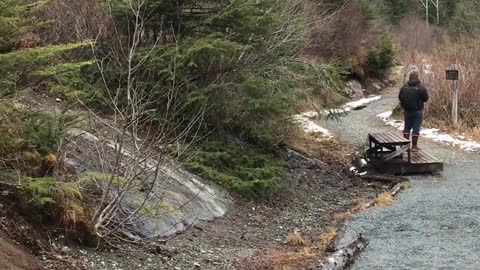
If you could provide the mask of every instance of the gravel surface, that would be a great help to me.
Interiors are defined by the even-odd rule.
[[[478,181],[480,171],[478,155],[462,151],[454,147],[437,143],[421,138],[420,145],[424,150],[445,161],[445,172],[438,176],[422,175],[410,177],[413,187],[401,193],[394,205],[390,207],[376,208],[357,214],[349,224],[342,243],[347,244],[361,232],[368,240],[370,244],[351,269],[363,269],[367,270],[384,269],[480,269],[480,209],[478,200],[480,191],[480,181]],[[393,130],[376,117],[377,114],[391,110],[397,103],[397,92],[392,92],[384,95],[381,100],[371,104],[366,109],[353,112],[338,123],[320,123],[326,128],[337,134],[343,140],[354,145],[361,145],[366,141],[367,133],[372,131]]]

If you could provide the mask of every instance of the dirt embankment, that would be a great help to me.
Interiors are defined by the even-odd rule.
[[[22,247],[18,245],[4,233],[0,229],[0,269],[7,270],[37,270],[41,269],[39,264],[36,258],[26,252]]]
[[[137,268],[146,269],[298,269],[309,264],[313,265],[320,259],[328,245],[336,234],[335,228],[341,220],[347,218],[351,210],[365,199],[374,198],[379,192],[378,187],[367,185],[349,176],[347,164],[342,164],[341,160],[331,159],[319,150],[331,147],[339,147],[334,145],[318,145],[309,140],[307,145],[305,140],[296,146],[297,151],[287,151],[290,176],[287,180],[285,189],[280,193],[268,199],[253,201],[236,198],[232,206],[224,217],[206,223],[202,223],[174,236],[155,242],[156,247],[140,248],[136,246],[123,246],[117,249],[98,251],[82,250],[78,252],[84,264],[93,269],[130,269]],[[309,153],[301,149],[309,149]]]
[[[333,141],[319,144],[313,135],[309,138],[302,138],[288,146],[297,151],[285,151],[290,175],[286,180],[285,189],[271,198],[252,201],[236,198],[225,216],[210,222],[204,222],[176,235],[162,239],[155,239],[146,244],[120,244],[106,245],[100,249],[77,248],[71,247],[67,254],[62,254],[63,259],[58,261],[45,261],[39,256],[45,269],[145,269],[280,269],[287,267],[293,269],[313,263],[321,257],[329,239],[335,236],[335,226],[349,215],[350,210],[363,200],[373,198],[380,192],[378,187],[367,185],[350,177],[347,169],[349,165],[347,156],[352,150],[344,151]],[[13,269],[39,269],[35,258],[24,252],[19,254],[10,252],[0,255],[2,264],[4,254],[6,263],[28,263]],[[55,268],[57,264],[62,266],[62,260],[74,261],[75,267],[64,266]],[[56,246],[57,251],[67,244],[61,241],[47,244]],[[20,241],[24,247],[29,247],[29,242]],[[0,269],[8,269],[14,265],[3,267],[0,263]],[[43,235],[42,241],[47,242],[47,236]],[[23,259],[9,260],[10,256]],[[0,242],[4,242],[0,234]],[[330,153],[325,153],[328,148]]]

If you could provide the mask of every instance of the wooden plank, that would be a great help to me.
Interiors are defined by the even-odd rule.
[[[369,134],[369,140],[374,143],[377,144],[379,143],[377,139],[373,133],[371,134]]]
[[[421,150],[417,152],[412,152],[412,163],[437,163],[441,162],[440,160],[425,152]]]
[[[390,137],[396,142],[403,143],[408,143],[411,141],[409,140],[404,138],[402,134],[402,136],[399,134],[395,132],[389,132]]]
[[[395,159],[391,159],[386,161],[377,158],[373,155],[370,156],[371,161],[379,171],[383,173],[394,174],[403,174],[426,173],[437,173],[444,170],[444,164],[440,160],[425,152],[420,150],[420,151],[412,153],[412,159],[410,163],[407,157],[403,154],[403,158]]]
[[[383,133],[381,134],[384,139],[385,144],[386,143],[391,143],[395,141],[390,137],[391,136],[387,133]]]
[[[421,152],[425,157],[434,162],[440,162],[442,161],[437,158],[433,156],[426,152],[422,151]]]
[[[393,132],[386,132],[384,133],[373,133],[369,134],[370,138],[371,138],[375,141],[381,144],[394,144],[403,145],[408,144],[411,142],[398,134]]]
[[[385,140],[381,133],[374,133],[373,136],[377,142],[381,144],[385,143]]]
[[[371,161],[379,171],[383,173],[401,175],[405,174],[426,173],[436,173],[444,170],[444,163],[410,163],[405,160],[399,159],[393,159],[387,162],[384,162],[380,160],[376,159]]]
[[[384,161],[388,161],[408,151],[410,147],[411,146],[407,145],[400,148],[400,149],[392,153],[385,156],[382,160]]]
[[[380,136],[382,138],[383,142],[383,144],[391,143],[390,142],[390,141],[388,137],[387,138],[386,134],[381,133],[377,136]]]

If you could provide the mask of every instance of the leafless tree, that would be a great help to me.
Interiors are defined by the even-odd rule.
[[[95,183],[101,191],[101,196],[97,200],[97,206],[92,218],[94,230],[98,237],[116,236],[126,240],[125,235],[120,233],[124,228],[148,218],[155,218],[178,209],[167,207],[164,201],[168,175],[166,168],[175,164],[175,158],[168,150],[169,146],[182,146],[177,149],[180,155],[192,143],[196,130],[202,120],[203,108],[198,109],[193,118],[181,123],[175,119],[182,108],[177,99],[179,87],[174,77],[172,83],[160,97],[152,92],[151,86],[143,82],[147,79],[153,82],[152,75],[145,66],[154,51],[161,43],[163,31],[159,31],[156,39],[148,47],[147,51],[139,59],[139,49],[145,50],[145,44],[141,44],[147,22],[147,0],[129,1],[129,10],[133,15],[133,22],[130,27],[127,41],[114,24],[111,30],[110,41],[113,45],[107,53],[101,54],[98,42],[92,42],[92,49],[98,70],[101,74],[110,112],[108,117],[104,117],[89,107],[85,105],[93,117],[92,124],[95,135],[94,143],[100,171],[104,177]],[[106,74],[107,65],[115,65],[125,72],[117,77],[118,84],[116,87],[112,87]],[[175,64],[171,73],[175,77]],[[152,124],[154,117],[159,124]]]

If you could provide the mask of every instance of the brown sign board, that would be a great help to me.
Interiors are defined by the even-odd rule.
[[[459,78],[459,71],[457,70],[446,70],[446,79],[449,80],[458,80]]]

